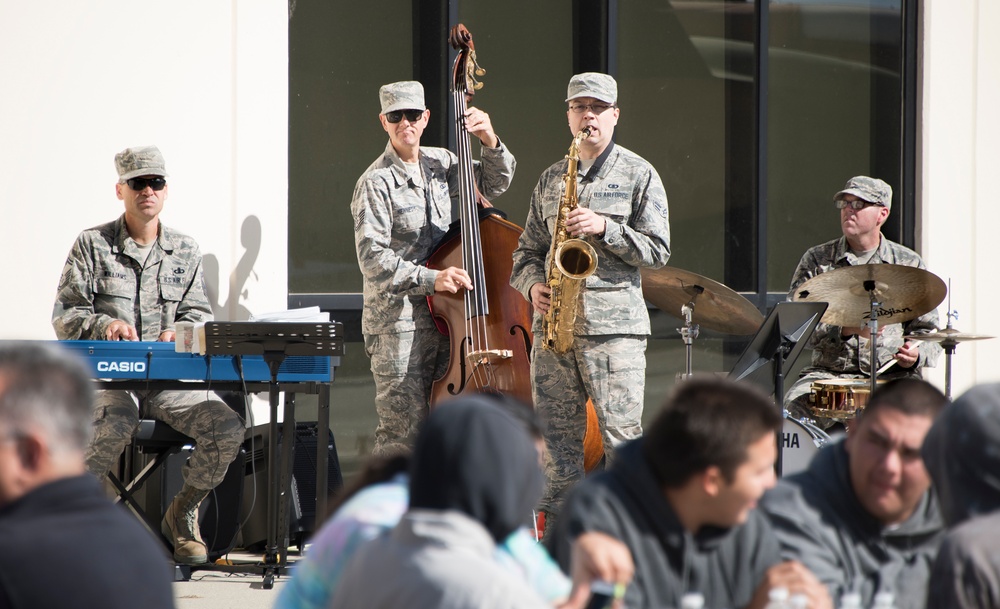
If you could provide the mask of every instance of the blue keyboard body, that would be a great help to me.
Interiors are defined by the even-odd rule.
[[[215,355],[209,356],[176,352],[173,342],[86,341],[57,341],[63,346],[83,357],[91,369],[95,379],[121,380],[179,380],[268,382],[272,379],[269,368],[262,355]],[[335,369],[339,362],[339,356],[287,356],[280,365],[277,382],[332,382]]]

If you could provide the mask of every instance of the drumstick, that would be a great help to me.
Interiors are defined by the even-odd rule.
[[[898,360],[892,359],[876,371],[876,376],[880,376],[895,364],[896,364]]]

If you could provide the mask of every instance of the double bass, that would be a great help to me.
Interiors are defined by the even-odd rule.
[[[459,267],[468,271],[473,287],[472,291],[461,289],[455,294],[437,292],[428,299],[437,327],[450,336],[450,362],[444,374],[433,382],[430,403],[432,408],[441,401],[468,391],[476,391],[510,395],[528,404],[532,403],[530,368],[532,307],[509,282],[513,264],[512,256],[523,228],[509,221],[481,195],[476,185],[469,133],[464,123],[469,101],[483,84],[476,79],[486,73],[478,64],[472,36],[463,24],[451,28],[449,43],[460,52],[454,63],[451,87],[455,116],[456,154],[458,158],[459,216],[456,230],[448,233],[426,263],[429,268]],[[588,402],[588,424],[585,452],[588,472],[604,455],[594,407]]]
[[[521,294],[509,286],[513,253],[522,229],[503,218],[486,201],[476,186],[469,133],[464,124],[469,101],[481,84],[474,78],[485,73],[477,64],[472,36],[462,24],[452,28],[449,42],[460,51],[454,65],[451,90],[456,118],[454,127],[458,161],[459,206],[458,232],[453,238],[448,236],[428,260],[428,268],[460,267],[469,274],[474,289],[451,294],[439,292],[430,297],[430,306],[439,329],[445,329],[450,338],[450,363],[444,375],[432,383],[431,406],[443,400],[470,390],[507,394],[531,404],[530,367],[531,329],[531,308]]]

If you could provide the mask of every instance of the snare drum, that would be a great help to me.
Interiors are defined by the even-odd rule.
[[[870,381],[866,379],[827,379],[814,381],[809,388],[811,392],[808,398],[808,404],[813,415],[819,418],[842,420],[851,419],[856,416],[857,411],[864,409],[870,396]],[[876,380],[877,385],[885,383],[885,380]]]
[[[804,419],[796,419],[788,417],[786,413],[782,429],[781,460],[781,476],[787,476],[806,469],[814,456],[820,448],[830,441],[830,436],[821,429]]]

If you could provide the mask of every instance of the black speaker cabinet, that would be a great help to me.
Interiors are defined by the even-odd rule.
[[[313,422],[296,424],[293,449],[293,461],[288,532],[290,543],[301,550],[305,542],[316,529],[317,481],[317,425]],[[264,549],[267,539],[267,499],[269,472],[268,467],[269,427],[265,423],[248,430],[244,448],[249,456],[245,472],[244,492],[240,520],[245,522],[242,533],[242,546],[248,550],[257,551]],[[327,441],[327,472],[328,495],[340,489],[344,485],[332,430]],[[281,449],[283,424],[279,424],[277,443],[279,454]]]

